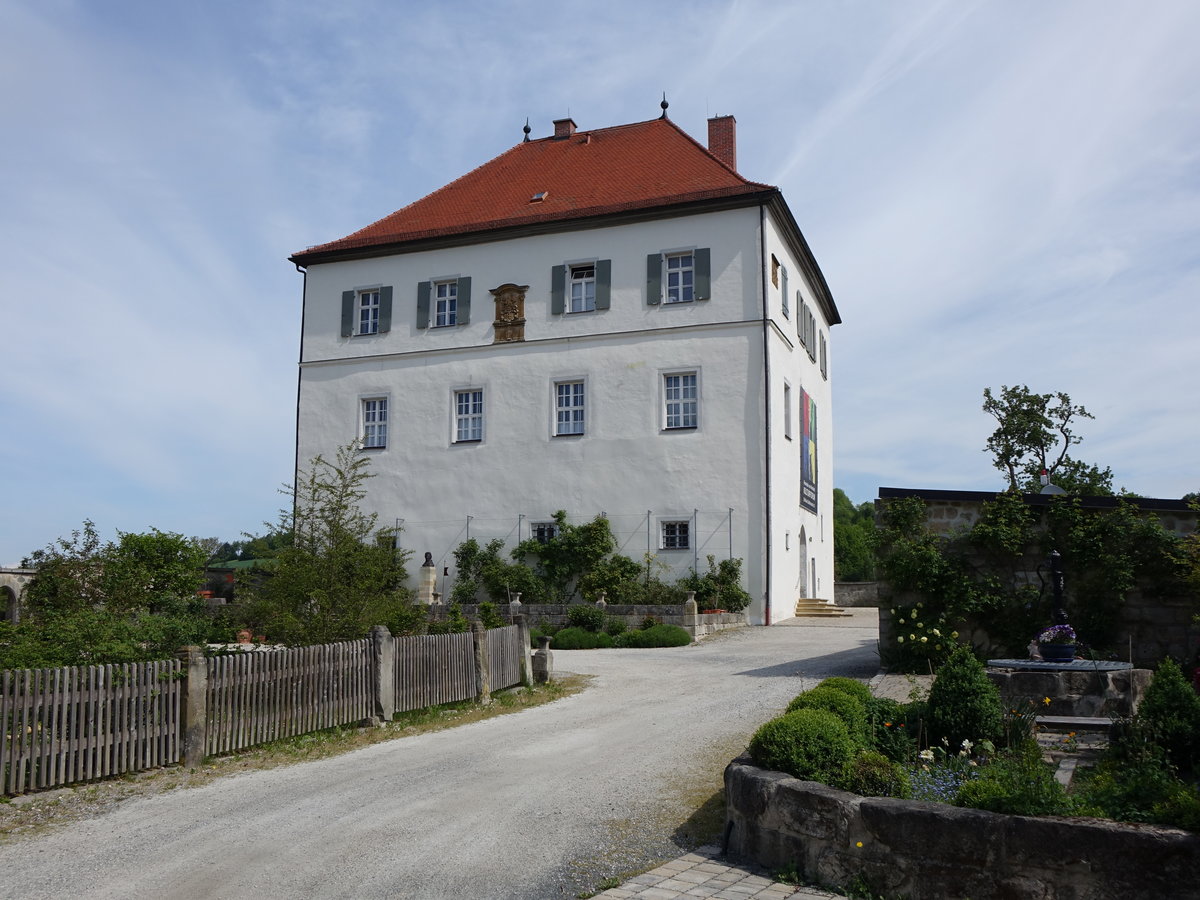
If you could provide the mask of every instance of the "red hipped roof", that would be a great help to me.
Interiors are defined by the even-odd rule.
[[[657,208],[725,198],[763,198],[776,192],[776,188],[746,180],[666,118],[523,142],[431,194],[340,240],[308,248],[291,257],[297,264],[352,255],[414,241]]]

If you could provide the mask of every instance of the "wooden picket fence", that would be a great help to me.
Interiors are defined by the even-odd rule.
[[[207,727],[206,754],[213,755],[363,720],[371,715],[373,700],[370,675],[372,659],[370,642],[364,639],[324,645],[214,657],[208,660],[206,708]]]
[[[0,786],[5,794],[16,794],[176,763],[180,753],[180,663],[174,659],[144,663],[30,670],[6,670],[0,673],[0,723],[4,739],[0,747]]]
[[[476,696],[473,639],[470,633],[399,637],[395,638],[395,702],[397,711],[409,711],[469,699]],[[511,626],[503,630],[517,631]]]
[[[184,726],[181,705],[188,684],[180,660],[166,660],[148,663],[34,670],[7,670],[0,673],[0,789],[11,795],[181,762]],[[204,735],[197,745],[209,756],[333,727],[360,722],[377,713],[376,674],[381,664],[370,639],[316,646],[244,653],[203,659]],[[395,637],[393,679],[397,713],[477,697],[473,635],[465,634]],[[524,628],[514,625],[485,632],[490,688],[495,691],[521,683],[526,638]]]

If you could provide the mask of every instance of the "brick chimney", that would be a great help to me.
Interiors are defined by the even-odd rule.
[[[574,133],[576,129],[576,123],[570,117],[552,121],[555,127],[554,136],[555,139],[563,139],[571,137]]]
[[[711,153],[736,172],[736,119],[731,115],[727,116],[718,116],[708,119],[708,148]]]

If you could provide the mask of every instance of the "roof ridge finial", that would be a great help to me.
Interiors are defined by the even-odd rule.
[[[525,124],[523,128],[524,135],[523,142],[530,142],[530,137],[531,129],[528,116],[527,116]]]
[[[662,110],[661,119],[667,119],[667,111],[669,104],[666,98],[665,90],[663,93],[663,98],[660,104]]]

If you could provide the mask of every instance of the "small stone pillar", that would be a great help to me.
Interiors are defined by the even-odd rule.
[[[429,605],[435,603],[434,596],[436,589],[437,572],[433,561],[431,552],[426,552],[424,561],[419,570],[419,581],[417,602]]]
[[[177,658],[182,662],[184,679],[180,705],[181,737],[180,755],[182,764],[189,768],[197,768],[202,765],[206,752],[207,725],[206,720],[207,665],[200,646],[190,645],[178,649]]]
[[[551,637],[542,635],[539,639],[539,649],[532,654],[533,679],[535,683],[547,683],[553,679],[553,655],[550,649]]]
[[[606,596],[606,591],[600,590],[597,599],[594,604],[599,608],[604,609],[607,607]]]
[[[686,599],[682,607],[683,614],[681,618],[681,627],[688,631],[694,641],[700,634],[700,624],[698,616],[698,610],[694,591],[688,591],[686,594]]]
[[[487,633],[481,622],[472,623],[471,630],[474,653],[475,682],[478,699],[481,704],[486,705],[491,703],[489,656]]]

